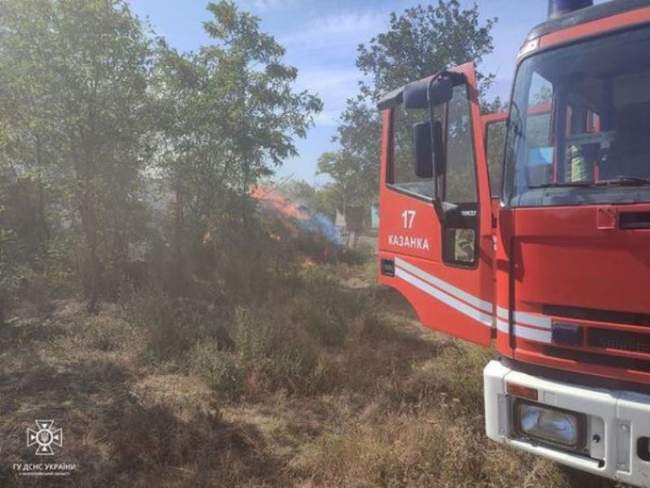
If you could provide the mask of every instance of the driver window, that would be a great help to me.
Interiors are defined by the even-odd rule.
[[[414,162],[415,147],[413,131],[413,125],[429,121],[429,109],[415,110],[406,110],[400,105],[393,110],[392,130],[393,130],[391,163],[388,169],[387,182],[395,188],[409,193],[430,199],[433,198],[433,178],[421,178],[415,175]],[[434,116],[440,113],[440,107],[434,111]]]
[[[447,136],[447,168],[444,186],[445,190],[443,200],[456,204],[476,204],[477,198],[474,152],[472,134],[472,127],[470,119],[470,109],[466,85],[461,85],[454,88],[453,97],[449,104],[448,111]]]
[[[477,249],[478,197],[476,179],[476,170],[469,98],[466,84],[454,87],[453,97],[448,106],[447,119],[447,154],[443,185],[443,204],[446,217],[443,230],[443,258],[446,263],[462,266],[472,266],[476,261]]]

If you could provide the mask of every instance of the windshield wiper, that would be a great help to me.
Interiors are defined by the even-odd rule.
[[[650,178],[621,176],[616,178],[606,180],[602,180],[594,182],[590,181],[562,182],[552,183],[548,183],[537,185],[532,185],[528,188],[535,189],[539,189],[559,187],[582,187],[605,186],[641,186],[650,185]]]
[[[594,183],[594,185],[599,186],[619,185],[622,186],[639,186],[650,185],[650,178],[637,177],[625,176],[620,176],[615,178],[607,180],[601,180]]]
[[[530,185],[529,188],[534,189],[539,189],[559,187],[588,187],[592,185],[592,182],[582,181],[577,181],[575,182],[564,182],[548,183],[536,185]]]

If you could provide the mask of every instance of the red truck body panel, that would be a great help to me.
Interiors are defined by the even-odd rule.
[[[459,73],[464,74],[469,82],[470,115],[472,124],[480,209],[478,214],[479,226],[478,246],[479,250],[476,267],[469,269],[448,266],[441,260],[441,225],[432,204],[402,193],[386,184],[386,178],[391,150],[391,115],[388,109],[384,114],[384,134],[381,163],[379,258],[395,261],[395,276],[380,275],[380,282],[396,288],[412,305],[423,325],[478,344],[489,345],[493,334],[493,303],[494,299],[493,256],[493,237],[491,201],[480,111],[476,89],[476,76],[472,63],[453,69]],[[412,222],[404,225],[404,212],[414,212]]]
[[[468,64],[454,70],[465,75],[470,91],[471,116],[478,187],[478,250],[476,266],[468,268],[450,266],[441,259],[441,223],[432,203],[398,192],[387,184],[386,176],[391,155],[391,108],[385,111],[381,160],[379,260],[394,262],[395,276],[380,275],[380,282],[395,288],[406,297],[425,326],[482,345],[493,344],[501,355],[526,363],[579,373],[650,385],[650,228],[622,228],[621,217],[629,213],[650,214],[650,204],[550,206],[530,208],[505,208],[496,200],[491,200],[485,148],[486,124],[505,119],[505,114],[492,114],[481,117],[476,92],[476,78],[473,66]],[[650,22],[650,7],[636,10],[575,26],[543,36],[537,40],[537,48],[523,55],[604,33]],[[565,327],[579,329],[578,343],[570,345],[554,339],[555,329]],[[413,211],[415,216],[411,228],[404,228],[403,211]],[[544,113],[551,110],[550,105],[533,109]]]

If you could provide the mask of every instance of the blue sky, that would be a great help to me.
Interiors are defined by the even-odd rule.
[[[237,0],[240,9],[250,11],[260,17],[262,30],[274,36],[287,50],[285,61],[297,67],[300,73],[295,88],[318,92],[324,103],[324,111],[317,117],[315,127],[310,130],[306,139],[297,141],[300,156],[289,160],[278,172],[278,176],[300,178],[312,183],[324,183],[325,177],[315,175],[316,162],[321,153],[336,147],[331,138],[335,134],[338,116],[345,105],[345,99],[357,94],[357,84],[362,76],[355,66],[357,45],[366,43],[376,34],[386,30],[390,11],[399,12],[418,3],[426,4],[431,2],[407,0]],[[514,67],[515,56],[527,33],[533,26],[544,20],[547,12],[547,0],[476,0],[483,18],[499,17],[493,32],[495,51],[479,66],[483,71],[497,74],[492,94],[508,98]],[[190,51],[208,43],[209,39],[203,31],[201,22],[210,18],[205,8],[208,0],[129,0],[133,10],[141,17],[148,17],[155,31],[166,38],[173,46],[182,51]],[[474,1],[460,0],[465,5],[471,5]]]

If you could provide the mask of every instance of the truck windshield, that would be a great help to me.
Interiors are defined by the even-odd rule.
[[[560,48],[528,58],[519,67],[512,100],[506,156],[506,203],[512,206],[529,206],[604,203],[630,203],[650,200],[650,76],[650,29],[643,28]]]

